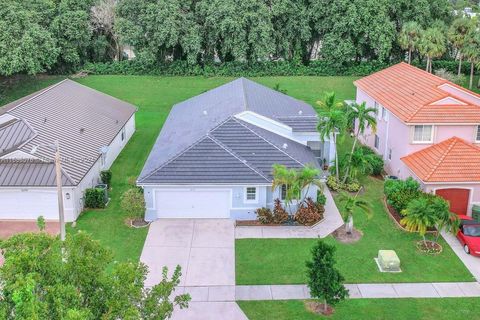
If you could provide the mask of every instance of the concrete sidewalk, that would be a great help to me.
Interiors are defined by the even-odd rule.
[[[237,226],[235,229],[235,239],[252,238],[323,238],[329,235],[334,231],[342,226],[344,222],[329,190],[326,186],[324,192],[326,199],[324,218],[322,221],[311,227],[303,226]]]
[[[456,297],[480,297],[480,284],[476,282],[462,282],[458,283],[408,283],[386,284],[345,284],[350,293],[350,298],[433,298]],[[255,286],[236,286],[236,300],[288,300],[311,299],[307,285],[257,285]]]

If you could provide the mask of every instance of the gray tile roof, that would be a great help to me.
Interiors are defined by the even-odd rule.
[[[35,136],[35,132],[33,130],[25,121],[16,119],[17,120],[10,121],[0,126],[0,156],[20,146]]]
[[[143,183],[153,184],[157,183],[166,184],[170,183],[175,184],[190,184],[193,182],[204,183],[226,183],[230,184],[235,183],[268,183],[268,180],[257,171],[236,156],[212,137],[206,136],[186,150],[172,159],[149,175],[143,179]]]
[[[318,118],[317,116],[294,116],[290,117],[281,117],[276,120],[278,120],[283,123],[291,127],[293,132],[317,132]]]
[[[136,107],[132,105],[97,91],[70,80],[65,80],[29,96],[8,104],[2,112],[9,114],[25,122],[35,131],[36,135],[18,149],[28,153],[35,146],[42,144],[52,144],[57,138],[60,143],[61,153],[63,161],[62,165],[65,173],[74,184],[78,184],[90,169],[100,156],[100,148],[109,145],[136,111]],[[53,160],[53,150],[41,146],[34,155],[43,160]],[[30,172],[34,175],[42,173]],[[5,139],[2,134],[0,140]]]
[[[45,162],[37,160],[33,161],[31,159],[23,161],[19,160],[17,162],[13,161],[0,160],[0,186],[23,187],[41,187],[48,186],[52,187],[56,185],[55,165],[51,162]],[[63,171],[62,176],[63,186],[73,186],[75,183]]]
[[[174,105],[163,127],[139,177],[140,182],[153,171],[206,135],[212,130],[232,116],[248,110],[273,119],[294,117],[300,115],[314,117],[317,112],[308,104],[244,78],[240,78],[233,81],[194,97]]]

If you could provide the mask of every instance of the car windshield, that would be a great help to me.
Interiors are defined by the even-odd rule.
[[[464,235],[469,236],[476,237],[480,237],[480,225],[471,225],[469,226],[465,225],[464,228]]]

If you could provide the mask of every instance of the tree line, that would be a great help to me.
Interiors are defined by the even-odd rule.
[[[453,9],[449,0],[240,0],[4,0],[0,9],[0,75],[23,73],[33,74],[46,71],[60,73],[74,71],[88,62],[108,62],[122,59],[122,45],[134,46],[138,60],[148,63],[167,63],[173,61],[184,61],[191,65],[205,65],[215,63],[235,62],[248,63],[284,60],[306,64],[313,59],[319,59],[337,67],[354,62],[375,61],[387,62],[401,60],[406,56],[399,35],[409,22],[414,23],[432,37],[437,36],[426,32],[432,28],[447,30],[453,20]],[[438,57],[437,52],[417,50],[423,57]],[[412,52],[420,48],[415,46]],[[450,53],[445,50],[442,55]]]

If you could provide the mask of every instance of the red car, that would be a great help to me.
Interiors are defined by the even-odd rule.
[[[459,215],[460,223],[460,227],[457,236],[458,239],[463,246],[466,253],[471,255],[480,257],[480,221],[473,220],[470,216]]]

